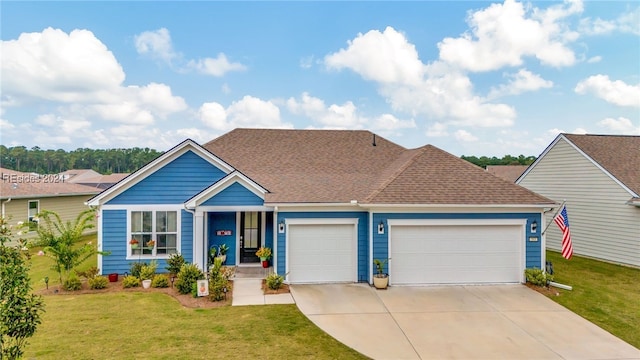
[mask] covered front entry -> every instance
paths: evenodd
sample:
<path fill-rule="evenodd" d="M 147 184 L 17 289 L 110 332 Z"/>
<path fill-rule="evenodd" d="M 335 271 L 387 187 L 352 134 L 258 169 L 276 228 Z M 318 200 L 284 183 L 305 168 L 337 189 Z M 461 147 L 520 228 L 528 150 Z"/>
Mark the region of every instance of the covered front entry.
<path fill-rule="evenodd" d="M 228 248 L 225 265 L 259 265 L 259 259 L 255 254 L 260 247 L 264 246 L 273 248 L 273 212 L 265 211 L 257 211 L 253 209 L 247 209 L 250 211 L 213 211 L 207 213 L 207 235 L 208 253 L 214 246 L 217 250 L 224 243 Z"/>
<path fill-rule="evenodd" d="M 287 219 L 287 269 L 289 283 L 318 283 L 353 282 L 357 281 L 357 219 Z"/>
<path fill-rule="evenodd" d="M 389 268 L 391 284 L 466 284 L 489 283 L 521 283 L 524 266 L 523 246 L 524 240 L 524 223 L 509 220 L 445 221 L 432 221 L 390 220 L 390 255 Z"/>

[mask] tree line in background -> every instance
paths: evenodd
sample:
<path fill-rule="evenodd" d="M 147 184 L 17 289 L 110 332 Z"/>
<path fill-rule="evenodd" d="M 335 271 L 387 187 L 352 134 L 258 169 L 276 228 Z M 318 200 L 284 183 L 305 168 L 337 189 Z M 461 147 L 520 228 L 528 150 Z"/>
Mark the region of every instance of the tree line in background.
<path fill-rule="evenodd" d="M 536 160 L 536 156 L 528 156 L 520 155 L 516 157 L 510 155 L 506 155 L 502 158 L 481 156 L 481 157 L 472 156 L 468 156 L 462 155 L 461 158 L 485 169 L 489 165 L 530 165 Z"/>
<path fill-rule="evenodd" d="M 41 174 L 50 174 L 59 173 L 71 169 L 91 169 L 102 174 L 121 173 L 129 173 L 138 169 L 163 153 L 149 148 L 111 149 L 99 149 L 79 148 L 68 152 L 62 149 L 54 150 L 43 150 L 36 146 L 28 149 L 24 146 L 7 147 L 0 144 L 0 167 L 23 172 L 33 172 Z"/>
<path fill-rule="evenodd" d="M 68 152 L 62 149 L 54 150 L 43 150 L 36 146 L 28 150 L 25 146 L 7 147 L 0 144 L 0 167 L 25 172 L 33 172 L 43 174 L 51 174 L 58 173 L 71 169 L 91 169 L 102 174 L 121 173 L 129 173 L 138 169 L 163 153 L 150 148 L 110 149 L 98 149 L 80 148 Z M 516 157 L 507 154 L 501 158 L 481 156 L 481 157 L 463 155 L 461 158 L 483 168 L 489 165 L 529 165 L 535 161 L 537 157 L 520 155 Z"/>

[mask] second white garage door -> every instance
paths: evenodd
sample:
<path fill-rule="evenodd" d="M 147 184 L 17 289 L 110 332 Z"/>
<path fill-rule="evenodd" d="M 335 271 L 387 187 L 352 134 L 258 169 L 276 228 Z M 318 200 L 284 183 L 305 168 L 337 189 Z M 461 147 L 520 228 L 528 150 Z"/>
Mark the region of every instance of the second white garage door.
<path fill-rule="evenodd" d="M 390 284 L 465 284 L 488 283 L 517 283 L 521 281 L 524 267 L 522 250 L 524 239 L 522 224 L 480 224 L 467 225 L 461 224 L 431 225 L 396 225 L 391 227 L 390 259 Z"/>
<path fill-rule="evenodd" d="M 318 223 L 308 219 L 287 220 L 287 262 L 288 280 L 292 283 L 355 282 L 357 278 L 357 253 L 356 249 L 357 221 L 349 219 L 338 219 L 333 223 Z"/>

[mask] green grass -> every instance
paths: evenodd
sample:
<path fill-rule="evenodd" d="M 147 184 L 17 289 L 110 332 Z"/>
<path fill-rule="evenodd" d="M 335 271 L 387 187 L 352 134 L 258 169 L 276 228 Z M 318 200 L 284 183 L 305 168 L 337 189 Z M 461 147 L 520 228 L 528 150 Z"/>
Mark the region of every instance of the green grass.
<path fill-rule="evenodd" d="M 29 340 L 24 359 L 210 359 L 214 358 L 235 359 L 259 358 L 264 359 L 366 359 L 362 355 L 340 343 L 322 331 L 311 322 L 293 305 L 276 305 L 196 309 L 184 308 L 172 297 L 159 293 L 128 292 L 75 295 L 52 295 L 44 296 L 46 311 L 34 337 Z M 44 256 L 37 256 L 38 248 L 33 248 L 30 273 L 34 289 L 45 289 L 44 277 L 49 276 L 49 286 L 59 285 L 58 274 L 52 270 L 53 260 Z M 97 260 L 95 256 L 79 266 L 80 270 L 96 265 Z M 77 246 L 96 239 L 94 235 L 79 242 Z"/>
<path fill-rule="evenodd" d="M 44 279 L 45 277 L 49 277 L 49 285 L 52 286 L 60 284 L 58 273 L 51 268 L 54 264 L 54 260 L 46 256 L 37 256 L 37 252 L 43 249 L 39 247 L 30 248 L 31 258 L 31 265 L 30 274 L 32 286 L 36 290 L 44 289 L 46 286 Z M 77 270 L 85 270 L 92 266 L 97 266 L 97 255 L 88 259 L 79 266 Z M 85 235 L 77 244 L 78 247 L 91 241 L 96 245 L 97 238 L 97 234 Z"/>
<path fill-rule="evenodd" d="M 636 347 L 640 349 L 640 269 L 632 268 L 575 256 L 566 261 L 559 253 L 547 251 L 547 261 L 552 261 L 554 268 L 554 281 L 563 284 L 569 285 L 573 287 L 572 291 L 559 290 L 561 296 L 552 296 L 551 299 Z"/>
<path fill-rule="evenodd" d="M 85 295 L 54 295 L 45 297 L 46 309 L 44 320 L 26 349 L 25 358 L 52 359 L 244 359 L 252 358 L 269 359 L 365 359 L 362 355 L 343 345 L 319 329 L 300 313 L 295 305 L 279 305 L 228 307 L 209 309 L 192 309 L 183 307 L 171 297 L 160 293 L 123 292 Z"/>

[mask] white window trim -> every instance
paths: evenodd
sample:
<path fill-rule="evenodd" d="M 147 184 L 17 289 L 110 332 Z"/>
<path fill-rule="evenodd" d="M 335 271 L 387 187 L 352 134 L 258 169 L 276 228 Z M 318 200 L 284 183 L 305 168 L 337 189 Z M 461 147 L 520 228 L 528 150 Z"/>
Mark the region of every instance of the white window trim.
<path fill-rule="evenodd" d="M 127 208 L 127 217 L 126 224 L 127 228 L 126 249 L 126 260 L 142 260 L 163 259 L 167 259 L 171 256 L 170 254 L 150 255 L 133 255 L 131 250 L 131 245 L 129 242 L 132 237 L 131 226 L 131 213 L 135 211 L 149 211 L 153 213 L 152 218 L 152 240 L 157 242 L 155 227 L 156 223 L 156 212 L 161 211 L 176 211 L 177 232 L 176 233 L 177 238 L 176 241 L 176 252 L 181 254 L 181 214 L 182 206 L 174 206 L 161 205 L 157 206 L 148 206 L 144 207 L 140 206 L 135 206 Z"/>
<path fill-rule="evenodd" d="M 27 224 L 28 232 L 35 232 L 36 230 L 31 230 L 30 227 L 30 221 L 31 223 L 30 216 L 30 204 L 34 201 L 37 205 L 36 210 L 37 210 L 35 215 L 34 213 L 34 218 L 37 218 L 37 216 L 40 212 L 40 200 L 28 200 L 27 203 Z M 39 222 L 35 220 L 36 225 L 36 229 L 39 227 Z"/>

